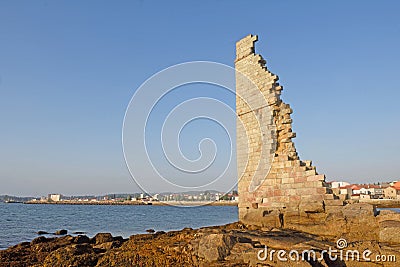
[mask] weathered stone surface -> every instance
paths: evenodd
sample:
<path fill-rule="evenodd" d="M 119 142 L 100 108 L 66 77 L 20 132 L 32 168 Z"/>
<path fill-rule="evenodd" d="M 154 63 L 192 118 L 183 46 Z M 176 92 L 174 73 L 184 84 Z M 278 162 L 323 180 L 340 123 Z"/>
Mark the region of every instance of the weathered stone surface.
<path fill-rule="evenodd" d="M 97 256 L 94 251 L 90 244 L 77 244 L 66 247 L 63 247 L 52 252 L 47 256 L 41 266 L 45 267 L 62 266 L 74 267 L 87 266 L 94 266 L 97 262 Z"/>
<path fill-rule="evenodd" d="M 278 213 L 283 214 L 285 209 L 295 207 L 307 213 L 324 212 L 323 206 L 324 194 L 328 191 L 325 186 L 325 176 L 318 174 L 311 161 L 300 161 L 295 146 L 292 140 L 296 135 L 292 130 L 291 107 L 280 99 L 282 87 L 278 82 L 278 77 L 267 69 L 266 62 L 260 55 L 256 54 L 254 44 L 257 40 L 257 36 L 249 35 L 237 42 L 236 47 L 237 56 L 235 62 L 235 67 L 237 71 L 236 82 L 237 136 L 237 153 L 239 180 L 238 188 L 239 194 L 239 218 L 243 223 L 262 225 L 261 221 L 266 221 L 264 210 L 276 209 Z M 273 223 L 273 219 L 268 224 Z"/>
<path fill-rule="evenodd" d="M 378 223 L 379 222 L 387 220 L 391 220 L 400 221 L 400 213 L 394 212 L 396 211 L 388 210 L 380 210 L 377 216 Z"/>
<path fill-rule="evenodd" d="M 231 236 L 224 234 L 211 234 L 202 237 L 199 243 L 198 254 L 199 257 L 204 258 L 207 262 L 211 262 L 215 261 L 222 260 L 230 254 L 230 251 L 237 241 Z"/>
<path fill-rule="evenodd" d="M 92 238 L 91 242 L 95 244 L 100 244 L 108 242 L 112 242 L 113 241 L 113 237 L 112 237 L 111 233 L 98 233 Z"/>
<path fill-rule="evenodd" d="M 343 200 L 339 199 L 325 199 L 324 202 L 325 205 L 328 206 L 343 206 L 344 204 Z"/>
<path fill-rule="evenodd" d="M 379 223 L 379 229 L 380 227 L 379 234 L 379 242 L 387 243 L 391 243 L 391 244 L 395 243 L 400 244 L 400 236 L 399 232 L 400 228 L 400 221 L 391 220 L 387 220 Z"/>
<path fill-rule="evenodd" d="M 90 240 L 87 236 L 83 235 L 77 235 L 79 236 L 75 236 L 72 241 L 74 243 L 79 244 L 90 243 Z"/>
<path fill-rule="evenodd" d="M 323 202 L 319 201 L 315 201 L 311 202 L 311 201 L 309 202 L 302 202 L 299 206 L 299 210 L 300 212 L 309 213 L 322 213 L 325 211 L 324 208 Z"/>

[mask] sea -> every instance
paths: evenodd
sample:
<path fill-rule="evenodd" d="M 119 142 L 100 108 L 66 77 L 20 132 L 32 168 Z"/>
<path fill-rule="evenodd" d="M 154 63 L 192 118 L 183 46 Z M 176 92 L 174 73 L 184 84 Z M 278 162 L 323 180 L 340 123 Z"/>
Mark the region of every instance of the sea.
<path fill-rule="evenodd" d="M 65 229 L 70 233 L 77 232 L 84 232 L 90 237 L 100 232 L 105 232 L 110 233 L 114 236 L 123 236 L 125 239 L 134 234 L 145 233 L 147 229 L 153 229 L 159 231 L 180 230 L 187 227 L 196 228 L 207 226 L 221 225 L 238 221 L 238 208 L 235 206 L 209 206 L 187 207 L 140 205 L 49 205 L 42 204 L 0 203 L 0 249 L 5 249 L 21 242 L 30 241 L 39 236 L 36 232 L 41 231 L 52 233 L 58 230 Z"/>

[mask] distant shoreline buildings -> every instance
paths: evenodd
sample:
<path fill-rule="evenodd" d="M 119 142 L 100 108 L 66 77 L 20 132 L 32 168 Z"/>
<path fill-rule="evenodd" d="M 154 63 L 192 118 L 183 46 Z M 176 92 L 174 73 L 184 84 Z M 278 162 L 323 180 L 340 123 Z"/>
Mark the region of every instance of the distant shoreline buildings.
<path fill-rule="evenodd" d="M 327 182 L 328 187 L 332 189 L 333 193 L 341 199 L 344 200 L 350 200 L 379 199 L 383 199 L 400 200 L 400 181 L 387 182 L 374 184 L 351 184 L 347 182 L 343 181 L 333 181 L 331 182 Z"/>
<path fill-rule="evenodd" d="M 176 193 L 159 193 L 149 194 L 143 193 L 121 194 L 109 194 L 101 196 L 67 196 L 57 193 L 52 193 L 39 198 L 31 197 L 0 196 L 0 202 L 13 203 L 27 202 L 32 203 L 60 203 L 67 204 L 68 202 L 76 204 L 95 203 L 103 204 L 107 203 L 112 204 L 144 203 L 144 204 L 161 202 L 168 203 L 203 203 L 210 202 L 229 203 L 233 204 L 238 203 L 239 199 L 238 192 L 235 190 L 225 193 L 212 190 L 207 191 Z M 332 189 L 333 193 L 341 200 L 400 200 L 400 181 L 384 182 L 369 184 L 363 184 L 351 183 L 344 181 L 333 181 L 327 182 L 327 186 Z"/>
<path fill-rule="evenodd" d="M 112 204 L 116 203 L 127 204 L 130 202 L 135 203 L 152 203 L 156 202 L 173 203 L 190 203 L 227 202 L 237 203 L 239 199 L 237 191 L 235 190 L 229 193 L 225 193 L 214 191 L 193 192 L 179 193 L 163 193 L 147 194 L 143 193 L 123 194 L 110 194 L 103 196 L 64 196 L 60 194 L 49 194 L 45 197 L 31 199 L 28 203 L 57 203 L 62 202 L 63 204 L 72 203 L 76 204 L 81 203 L 83 204 L 88 203 L 98 203 L 100 204 L 105 203 Z"/>

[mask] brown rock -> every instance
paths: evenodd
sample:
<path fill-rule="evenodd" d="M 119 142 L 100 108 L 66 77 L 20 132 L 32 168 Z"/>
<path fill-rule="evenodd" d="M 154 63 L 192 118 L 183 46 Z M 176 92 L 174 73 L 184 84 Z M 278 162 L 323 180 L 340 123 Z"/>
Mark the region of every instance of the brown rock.
<path fill-rule="evenodd" d="M 41 243 L 47 242 L 47 238 L 43 236 L 39 236 L 41 237 L 38 237 L 33 240 L 32 239 L 31 245 L 33 245 Z"/>
<path fill-rule="evenodd" d="M 378 216 L 376 217 L 378 221 L 379 222 L 389 220 L 400 221 L 400 213 L 394 212 L 396 211 L 388 210 L 380 210 Z"/>
<path fill-rule="evenodd" d="M 231 253 L 230 252 L 236 241 L 232 236 L 223 234 L 212 234 L 203 236 L 199 242 L 198 255 L 199 257 L 203 258 L 208 262 L 212 262 L 222 260 Z"/>
<path fill-rule="evenodd" d="M 61 230 L 59 230 L 54 233 L 54 235 L 65 235 L 69 232 L 67 230 L 63 229 Z"/>
<path fill-rule="evenodd" d="M 72 267 L 87 266 L 95 266 L 97 262 L 98 258 L 91 246 L 88 244 L 77 244 L 70 246 L 61 248 L 54 251 L 47 256 L 44 261 L 42 267 L 64 266 Z"/>
<path fill-rule="evenodd" d="M 110 242 L 114 241 L 113 237 L 112 237 L 111 233 L 98 233 L 91 239 L 91 243 L 98 244 L 107 243 L 105 242 Z"/>
<path fill-rule="evenodd" d="M 385 243 L 396 244 L 400 244 L 400 234 L 399 236 L 400 228 L 400 221 L 388 220 L 387 221 L 383 221 L 379 223 L 379 241 Z"/>
<path fill-rule="evenodd" d="M 73 240 L 72 242 L 77 244 L 90 243 L 90 239 L 87 236 L 83 235 L 79 235 L 74 237 L 73 236 Z"/>
<path fill-rule="evenodd" d="M 343 215 L 347 218 L 353 218 L 362 216 L 365 217 L 373 217 L 378 214 L 377 213 L 376 209 L 373 205 L 365 203 L 353 203 L 355 204 L 350 204 L 345 206 L 343 209 Z"/>
<path fill-rule="evenodd" d="M 42 235 L 49 234 L 48 232 L 44 231 L 38 231 L 37 233 L 38 235 Z"/>

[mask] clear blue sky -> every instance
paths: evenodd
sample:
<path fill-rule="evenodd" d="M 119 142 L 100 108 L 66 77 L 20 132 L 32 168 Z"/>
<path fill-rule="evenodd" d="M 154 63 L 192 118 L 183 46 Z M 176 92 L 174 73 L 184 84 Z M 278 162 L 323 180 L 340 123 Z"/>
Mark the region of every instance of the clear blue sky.
<path fill-rule="evenodd" d="M 235 42 L 249 33 L 258 34 L 257 52 L 267 59 L 269 69 L 280 76 L 280 83 L 284 86 L 283 97 L 294 109 L 294 131 L 298 133 L 295 142 L 302 159 L 313 160 L 319 172 L 327 175 L 328 180 L 347 180 L 353 182 L 400 179 L 398 163 L 400 159 L 399 122 L 400 72 L 400 3 L 396 1 L 181 1 L 119 1 L 2 1 L 0 8 L 0 194 L 39 195 L 55 192 L 70 194 L 121 192 L 139 191 L 130 178 L 124 162 L 121 145 L 121 131 L 124 112 L 134 91 L 151 75 L 173 64 L 196 60 L 209 60 L 233 66 L 235 54 Z M 229 106 L 234 106 L 234 98 L 221 96 Z"/>

